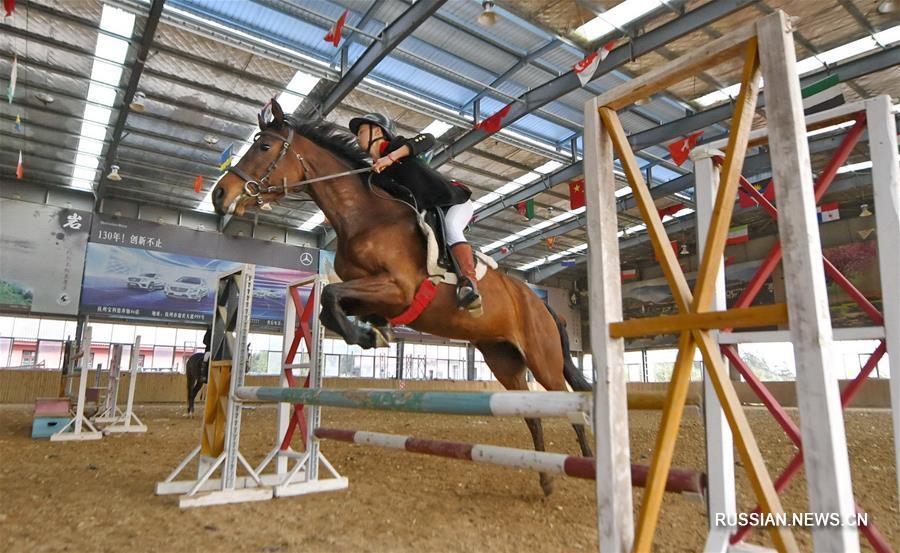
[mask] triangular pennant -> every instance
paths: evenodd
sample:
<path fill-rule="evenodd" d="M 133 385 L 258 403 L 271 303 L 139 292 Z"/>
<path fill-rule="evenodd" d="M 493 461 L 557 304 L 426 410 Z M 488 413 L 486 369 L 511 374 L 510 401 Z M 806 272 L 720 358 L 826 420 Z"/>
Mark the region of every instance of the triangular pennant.
<path fill-rule="evenodd" d="M 335 22 L 329 31 L 324 37 L 324 41 L 332 43 L 334 47 L 338 46 L 342 37 L 342 32 L 349 10 L 345 10 L 339 18 Z"/>
<path fill-rule="evenodd" d="M 15 9 L 16 5 L 16 0 L 3 0 L 4 8 L 6 12 L 5 17 L 11 16 Z"/>
<path fill-rule="evenodd" d="M 546 242 L 548 249 L 553 249 L 555 241 L 557 237 L 555 236 L 551 236 L 546 239 Z"/>
<path fill-rule="evenodd" d="M 602 48 L 588 55 L 573 66 L 573 70 L 578 77 L 582 87 L 586 86 L 592 79 L 600 62 L 606 58 L 615 45 L 616 40 L 611 40 L 605 44 Z"/>
<path fill-rule="evenodd" d="M 17 56 L 14 55 L 7 92 L 8 102 L 12 103 L 15 92 L 16 85 L 17 81 Z"/>
<path fill-rule="evenodd" d="M 194 186 L 194 192 L 196 193 L 200 193 L 202 189 L 203 182 L 203 178 L 202 175 L 198 175 L 195 179 Z"/>
<path fill-rule="evenodd" d="M 667 145 L 672 158 L 676 165 L 681 166 L 688 158 L 691 151 L 704 131 L 698 131 L 698 132 L 691 134 L 684 138 Z"/>
<path fill-rule="evenodd" d="M 512 104 L 509 104 L 494 114 L 484 120 L 475 126 L 476 129 L 480 129 L 490 134 L 498 132 L 502 126 L 502 119 L 508 114 L 511 109 Z"/>
<path fill-rule="evenodd" d="M 220 154 L 219 163 L 219 169 L 223 171 L 229 167 L 230 167 L 233 157 L 233 142 Z"/>
<path fill-rule="evenodd" d="M 23 155 L 21 150 L 19 150 L 18 164 L 16 170 L 16 179 L 24 179 L 24 174 Z"/>
<path fill-rule="evenodd" d="M 16 115 L 15 126 L 15 130 L 18 132 L 22 132 L 23 128 L 20 115 L 18 114 Z"/>

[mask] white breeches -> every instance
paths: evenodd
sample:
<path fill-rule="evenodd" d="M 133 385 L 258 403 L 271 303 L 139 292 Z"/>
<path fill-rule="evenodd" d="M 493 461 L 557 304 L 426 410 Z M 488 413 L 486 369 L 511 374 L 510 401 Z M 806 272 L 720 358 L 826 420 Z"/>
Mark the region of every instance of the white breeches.
<path fill-rule="evenodd" d="M 474 205 L 470 200 L 462 204 L 455 205 L 449 208 L 444 217 L 444 228 L 446 243 L 450 245 L 466 241 L 463 231 L 472 218 L 474 210 Z"/>

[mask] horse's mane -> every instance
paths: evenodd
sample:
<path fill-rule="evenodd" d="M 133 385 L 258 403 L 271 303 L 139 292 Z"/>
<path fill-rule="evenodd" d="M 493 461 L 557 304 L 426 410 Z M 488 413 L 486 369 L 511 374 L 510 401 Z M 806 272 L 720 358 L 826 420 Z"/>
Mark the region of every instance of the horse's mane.
<path fill-rule="evenodd" d="M 368 154 L 360 147 L 356 137 L 346 129 L 334 123 L 321 119 L 302 119 L 292 116 L 287 116 L 286 121 L 294 128 L 296 132 L 351 164 L 355 169 L 371 167 Z"/>

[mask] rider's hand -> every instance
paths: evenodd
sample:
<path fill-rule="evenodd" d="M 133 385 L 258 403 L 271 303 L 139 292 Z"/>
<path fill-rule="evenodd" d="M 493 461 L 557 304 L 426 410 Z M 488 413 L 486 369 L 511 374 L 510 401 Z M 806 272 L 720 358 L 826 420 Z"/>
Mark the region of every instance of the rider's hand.
<path fill-rule="evenodd" d="M 380 173 L 394 163 L 394 160 L 389 156 L 385 156 L 378 159 L 373 165 L 373 169 L 376 173 Z"/>

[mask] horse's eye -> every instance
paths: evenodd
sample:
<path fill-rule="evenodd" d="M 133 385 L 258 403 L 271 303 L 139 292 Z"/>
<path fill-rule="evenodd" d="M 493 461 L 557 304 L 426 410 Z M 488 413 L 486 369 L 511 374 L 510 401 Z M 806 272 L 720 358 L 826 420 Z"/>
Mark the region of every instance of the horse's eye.
<path fill-rule="evenodd" d="M 264 143 L 260 145 L 261 150 L 264 151 L 269 151 L 271 147 L 269 144 L 266 144 Z"/>

